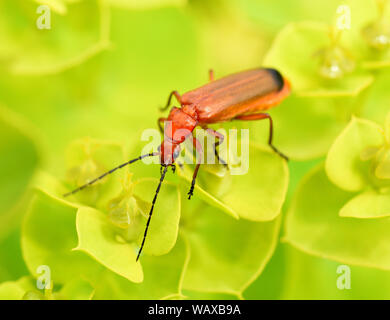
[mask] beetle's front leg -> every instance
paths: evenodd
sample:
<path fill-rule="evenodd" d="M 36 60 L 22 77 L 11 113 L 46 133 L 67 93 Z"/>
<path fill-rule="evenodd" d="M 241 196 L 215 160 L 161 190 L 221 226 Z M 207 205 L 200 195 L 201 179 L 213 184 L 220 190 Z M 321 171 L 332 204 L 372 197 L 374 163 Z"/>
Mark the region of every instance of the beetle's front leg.
<path fill-rule="evenodd" d="M 190 191 L 188 193 L 188 199 L 191 199 L 191 196 L 193 196 L 193 193 L 195 185 L 196 178 L 203 158 L 203 150 L 200 142 L 194 136 L 193 139 L 193 144 L 195 148 L 197 153 L 197 158 L 196 156 L 197 162 L 193 175 Z"/>
<path fill-rule="evenodd" d="M 176 91 L 172 91 L 169 96 L 168 99 L 167 104 L 163 107 L 159 109 L 162 111 L 164 111 L 169 108 L 169 107 L 171 103 L 172 97 L 175 96 L 177 100 L 180 104 L 180 105 L 182 104 L 181 100 L 181 96 L 178 92 L 178 91 L 174 90 Z"/>
<path fill-rule="evenodd" d="M 159 117 L 157 122 L 159 129 L 161 133 L 164 133 L 164 130 L 163 123 L 169 119 L 162 117 L 160 119 Z"/>

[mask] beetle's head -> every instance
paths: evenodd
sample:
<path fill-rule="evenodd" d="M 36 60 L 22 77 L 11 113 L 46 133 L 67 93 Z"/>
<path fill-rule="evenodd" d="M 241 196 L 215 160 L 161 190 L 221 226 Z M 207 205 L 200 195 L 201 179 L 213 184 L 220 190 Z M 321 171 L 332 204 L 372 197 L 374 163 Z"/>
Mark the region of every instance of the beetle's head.
<path fill-rule="evenodd" d="M 171 165 L 175 162 L 176 159 L 179 155 L 181 150 L 180 145 L 176 143 L 173 141 L 167 139 L 162 142 L 162 143 L 159 148 L 160 154 L 160 162 L 161 164 L 166 166 Z"/>

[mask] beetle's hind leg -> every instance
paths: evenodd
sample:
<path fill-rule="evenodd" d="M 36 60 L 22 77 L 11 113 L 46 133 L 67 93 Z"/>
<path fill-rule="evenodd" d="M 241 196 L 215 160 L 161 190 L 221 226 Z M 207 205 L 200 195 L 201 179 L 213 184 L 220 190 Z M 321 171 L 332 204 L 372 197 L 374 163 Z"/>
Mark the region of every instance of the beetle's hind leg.
<path fill-rule="evenodd" d="M 219 163 L 223 165 L 228 169 L 228 165 L 227 164 L 224 160 L 220 158 L 217 148 L 219 145 L 223 143 L 224 139 L 224 135 L 212 129 L 207 127 L 203 127 L 203 129 L 205 129 L 207 133 L 214 136 L 217 140 L 214 144 L 214 152 L 217 159 Z"/>
<path fill-rule="evenodd" d="M 268 144 L 273 150 L 275 152 L 279 155 L 286 160 L 288 160 L 288 157 L 281 152 L 274 146 L 272 142 L 273 140 L 273 122 L 271 116 L 267 113 L 259 113 L 257 114 L 245 115 L 241 116 L 237 116 L 235 119 L 247 121 L 257 120 L 268 119 L 270 125 L 269 130 L 269 135 Z"/>
<path fill-rule="evenodd" d="M 175 96 L 175 97 L 180 104 L 180 105 L 182 104 L 181 99 L 181 95 L 177 92 L 179 91 L 173 90 L 175 91 L 172 91 L 169 95 L 167 103 L 164 107 L 160 108 L 160 111 L 164 111 L 169 108 L 169 107 L 171 103 L 172 97 Z"/>

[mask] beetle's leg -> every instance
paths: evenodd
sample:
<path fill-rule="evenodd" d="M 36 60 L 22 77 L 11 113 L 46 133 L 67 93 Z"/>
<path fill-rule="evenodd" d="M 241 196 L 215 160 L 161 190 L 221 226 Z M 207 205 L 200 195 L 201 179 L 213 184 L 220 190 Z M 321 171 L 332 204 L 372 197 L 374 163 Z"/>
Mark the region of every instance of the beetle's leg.
<path fill-rule="evenodd" d="M 222 159 L 219 156 L 217 148 L 219 145 L 223 143 L 224 139 L 224 135 L 212 129 L 207 127 L 203 127 L 203 129 L 205 129 L 207 133 L 214 136 L 217 140 L 214 144 L 214 152 L 216 157 L 219 162 L 219 163 L 223 164 L 227 169 L 228 167 L 228 166 L 226 162 Z"/>
<path fill-rule="evenodd" d="M 209 81 L 212 82 L 214 81 L 214 70 L 213 69 L 209 69 Z"/>
<path fill-rule="evenodd" d="M 162 118 L 158 118 L 157 124 L 158 124 L 159 129 L 161 133 L 164 133 L 164 129 L 163 125 L 164 121 L 169 120 L 166 118 L 160 117 Z"/>
<path fill-rule="evenodd" d="M 180 105 L 182 104 L 181 100 L 181 96 L 178 92 L 178 91 L 174 90 L 176 91 L 172 91 L 169 96 L 168 99 L 167 104 L 163 107 L 159 109 L 162 111 L 164 111 L 169 108 L 169 107 L 171 103 L 172 97 L 175 96 L 177 100 L 180 104 Z"/>
<path fill-rule="evenodd" d="M 259 114 L 245 115 L 241 116 L 237 116 L 235 119 L 247 121 L 269 119 L 270 127 L 268 143 L 271 148 L 284 159 L 288 160 L 288 157 L 281 152 L 272 144 L 273 136 L 273 122 L 271 116 L 267 113 L 257 113 Z"/>
<path fill-rule="evenodd" d="M 199 141 L 194 137 L 193 140 L 193 144 L 196 149 L 198 157 L 196 158 L 198 159 L 193 175 L 190 191 L 188 193 L 188 199 L 191 199 L 191 196 L 193 196 L 193 193 L 196 179 L 202 160 L 203 156 L 203 152 L 202 147 Z"/>

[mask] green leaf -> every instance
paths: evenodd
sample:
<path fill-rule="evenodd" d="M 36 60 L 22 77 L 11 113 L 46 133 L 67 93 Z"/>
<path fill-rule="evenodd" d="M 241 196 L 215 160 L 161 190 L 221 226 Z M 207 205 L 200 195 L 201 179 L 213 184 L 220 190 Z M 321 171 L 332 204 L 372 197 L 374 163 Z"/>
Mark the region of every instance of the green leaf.
<path fill-rule="evenodd" d="M 194 192 L 194 197 L 196 195 L 207 203 L 223 211 L 231 216 L 236 219 L 239 219 L 238 213 L 237 213 L 231 208 L 215 196 L 210 193 L 206 190 L 204 186 L 203 188 L 200 181 L 197 177 L 197 183 L 196 181 Z M 194 168 L 189 169 L 186 165 L 182 168 L 178 172 L 180 176 L 184 178 L 188 182 L 192 182 L 192 173 Z M 217 180 L 219 185 L 223 183 L 223 179 L 219 178 L 220 182 L 212 173 L 208 172 L 202 173 L 201 170 L 198 176 L 199 178 L 203 175 L 208 177 L 212 176 L 213 180 Z M 183 190 L 183 194 L 187 194 L 188 191 Z M 229 185 L 231 181 L 229 178 Z M 189 186 L 186 188 L 189 190 Z"/>
<path fill-rule="evenodd" d="M 29 184 L 32 177 L 37 167 L 39 160 L 39 154 L 33 134 L 34 130 L 30 125 L 21 119 L 11 111 L 0 106 L 0 174 L 1 178 L 0 183 L 0 222 L 5 216 L 6 212 L 16 205 L 21 198 Z"/>
<path fill-rule="evenodd" d="M 340 209 L 354 196 L 334 186 L 328 179 L 322 164 L 310 172 L 302 181 L 287 215 L 284 240 L 302 251 L 315 255 L 349 264 L 390 270 L 390 251 L 388 250 L 390 239 L 388 231 L 390 224 L 389 219 L 362 219 L 348 218 L 339 216 Z"/>
<path fill-rule="evenodd" d="M 390 179 L 390 150 L 386 145 L 379 153 L 379 162 L 376 167 L 374 172 L 376 177 L 383 180 L 387 180 Z"/>
<path fill-rule="evenodd" d="M 16 281 L 12 281 L 4 282 L 0 284 L 0 300 L 21 300 L 27 291 L 32 290 L 37 290 L 34 283 L 33 279 L 30 277 L 24 277 Z"/>
<path fill-rule="evenodd" d="M 241 151 L 245 148 L 249 151 L 249 155 L 247 159 L 242 155 L 241 163 L 244 174 L 231 175 L 232 169 L 227 172 L 225 177 L 219 178 L 215 175 L 201 168 L 195 186 L 194 196 L 198 196 L 208 203 L 235 217 L 239 217 L 254 221 L 269 221 L 275 219 L 280 213 L 286 195 L 288 183 L 288 168 L 285 160 L 274 152 L 251 143 L 245 147 L 241 144 Z M 186 168 L 184 172 L 179 172 L 188 181 L 192 181 L 192 173 Z M 248 159 L 248 171 L 245 172 L 246 165 L 242 163 Z M 209 165 L 213 167 L 220 165 Z"/>
<path fill-rule="evenodd" d="M 291 246 L 284 244 L 287 263 L 285 265 L 285 280 L 284 285 L 281 291 L 281 299 L 350 299 L 351 290 L 339 290 L 337 287 L 337 279 L 339 275 L 337 273 L 337 268 L 341 263 L 313 256 L 303 252 Z M 354 272 L 352 275 L 352 290 L 356 287 Z M 309 273 L 303 270 L 311 270 Z"/>
<path fill-rule="evenodd" d="M 287 263 L 285 256 L 285 247 L 282 243 L 278 242 L 277 246 L 270 260 L 263 271 L 258 278 L 253 281 L 245 290 L 242 295 L 244 299 L 249 300 L 276 300 L 280 299 L 286 279 L 285 278 L 285 271 Z"/>
<path fill-rule="evenodd" d="M 68 192 L 89 182 L 115 167 L 124 162 L 123 145 L 110 141 L 93 139 L 86 137 L 74 141 L 68 146 L 66 155 L 67 163 L 67 180 L 70 185 Z M 103 210 L 107 209 L 107 202 L 117 193 L 121 186 L 119 181 L 125 177 L 126 169 L 117 172 L 102 179 L 80 192 L 74 195 L 70 195 L 67 199 L 71 200 L 75 199 L 84 204 Z"/>
<path fill-rule="evenodd" d="M 119 235 L 117 234 L 105 215 L 98 211 L 87 207 L 78 209 L 76 223 L 79 242 L 76 250 L 82 251 L 90 255 L 100 263 L 109 269 L 131 281 L 139 283 L 143 281 L 143 274 L 141 265 L 136 260 L 137 249 L 135 245 L 131 243 L 121 243 L 118 239 Z"/>
<path fill-rule="evenodd" d="M 232 294 L 223 293 L 207 292 L 192 291 L 188 290 L 183 290 L 184 299 L 187 300 L 239 300 L 240 298 L 239 296 Z"/>
<path fill-rule="evenodd" d="M 102 267 L 91 258 L 81 252 L 71 250 L 77 246 L 76 217 L 77 207 L 72 206 L 68 203 L 52 197 L 40 191 L 36 191 L 34 196 L 31 202 L 30 207 L 24 218 L 22 229 L 22 250 L 24 259 L 31 274 L 37 275 L 37 268 L 42 265 L 47 265 L 51 271 L 51 276 L 54 284 L 61 283 L 65 283 L 81 276 L 92 280 L 97 277 Z"/>
<path fill-rule="evenodd" d="M 20 244 L 20 229 L 17 229 L 12 232 L 8 234 L 5 238 L 0 241 L 0 283 L 6 281 L 15 280 L 29 273 L 28 271 L 22 257 L 22 254 Z"/>
<path fill-rule="evenodd" d="M 108 270 L 105 271 L 95 287 L 96 291 L 93 299 L 129 299 L 133 300 L 148 299 L 166 299 L 172 296 L 181 296 L 181 290 L 182 274 L 188 260 L 188 250 L 183 240 L 179 237 L 174 248 L 167 254 L 162 256 L 156 257 L 146 255 L 141 257 L 141 261 L 144 273 L 144 281 L 141 283 L 133 283 Z"/>
<path fill-rule="evenodd" d="M 72 203 L 70 198 L 64 198 L 63 195 L 69 191 L 57 178 L 48 173 L 44 171 L 38 171 L 34 180 L 33 184 L 34 188 L 38 189 L 54 198 L 56 198 L 62 201 L 68 201 L 70 205 L 78 206 Z"/>
<path fill-rule="evenodd" d="M 322 257 L 318 257 L 296 249 L 286 244 L 286 258 L 288 262 L 285 265 L 286 273 L 284 285 L 282 292 L 281 299 L 308 299 L 312 300 L 321 299 L 334 299 L 351 300 L 358 299 L 362 300 L 369 299 L 389 299 L 390 278 L 389 272 L 371 268 L 348 265 Z M 344 284 L 348 277 L 348 270 L 350 278 L 350 288 L 340 289 L 337 287 Z"/>
<path fill-rule="evenodd" d="M 1 177 L 0 182 L 0 242 L 6 238 L 19 226 L 27 206 L 30 195 L 29 188 L 41 159 L 41 154 L 40 141 L 36 130 L 28 121 L 16 114 L 11 110 L 0 105 L 0 173 Z M 18 270 L 19 268 L 11 267 L 11 270 Z M 13 258 L 7 261 L 15 261 Z"/>
<path fill-rule="evenodd" d="M 386 69 L 380 72 L 377 72 L 374 83 L 369 87 L 367 92 L 361 108 L 361 116 L 370 120 L 376 121 L 379 124 L 383 124 L 389 111 L 390 100 L 390 96 L 388 90 L 388 85 L 390 81 L 390 74 Z"/>
<path fill-rule="evenodd" d="M 244 299 L 257 300 L 276 300 L 281 298 L 285 284 L 285 272 L 286 266 L 289 262 L 287 261 L 285 249 L 286 245 L 282 243 L 278 240 L 277 246 L 270 260 L 263 271 L 245 290 L 242 295 Z M 291 174 L 288 193 L 286 201 L 284 205 L 285 208 L 289 208 L 291 202 L 291 198 L 294 196 L 297 186 L 305 175 L 313 168 L 319 164 L 322 160 L 313 160 L 311 161 L 289 161 L 289 169 Z"/>
<path fill-rule="evenodd" d="M 0 300 L 35 300 L 58 299 L 62 300 L 66 299 L 75 300 L 84 300 L 91 299 L 94 290 L 88 282 L 84 280 L 76 279 L 69 282 L 64 285 L 61 290 L 52 294 L 46 295 L 44 291 L 37 288 L 36 284 L 36 280 L 29 276 L 28 276 L 18 279 L 20 280 L 5 282 L 0 284 Z"/>
<path fill-rule="evenodd" d="M 58 300 L 91 300 L 94 293 L 94 289 L 89 282 L 81 279 L 76 279 L 66 283 L 63 287 L 62 287 L 60 291 L 53 294 L 54 298 Z"/>
<path fill-rule="evenodd" d="M 22 300 L 48 300 L 48 298 L 42 293 L 36 290 L 31 290 L 26 292 L 25 291 L 24 297 L 23 295 Z"/>
<path fill-rule="evenodd" d="M 369 74 L 365 72 L 357 71 L 347 75 L 339 79 L 322 79 L 319 75 L 319 70 L 320 64 L 314 54 L 330 44 L 327 25 L 313 22 L 301 22 L 299 23 L 292 23 L 288 25 L 279 33 L 264 60 L 264 65 L 277 68 L 291 82 L 293 90 L 298 94 L 304 96 L 355 96 L 372 83 L 374 78 Z"/>
<path fill-rule="evenodd" d="M 181 201 L 180 194 L 177 186 L 166 181 L 161 187 L 154 209 L 152 219 L 149 226 L 148 233 L 143 252 L 149 255 L 162 255 L 167 253 L 175 246 L 179 228 Z M 151 206 L 151 201 L 153 198 L 159 182 L 158 179 L 145 178 L 138 181 L 137 182 L 134 187 L 134 195 L 140 199 L 149 203 L 148 214 Z M 138 238 L 138 243 L 141 244 L 143 236 L 143 231 Z M 146 223 L 148 216 L 145 216 L 144 220 L 146 225 Z"/>
<path fill-rule="evenodd" d="M 354 197 L 343 206 L 340 211 L 340 216 L 344 217 L 367 218 L 376 218 L 385 217 L 390 215 L 390 193 L 382 194 L 374 190 L 367 190 Z"/>
<path fill-rule="evenodd" d="M 308 0 L 284 0 L 283 3 L 283 10 L 282 10 L 279 2 L 270 0 L 261 1 L 247 0 L 232 0 L 248 17 L 251 20 L 261 26 L 262 29 L 268 30 L 274 34 L 290 22 L 299 21 L 310 19 L 314 21 L 330 22 L 333 17 L 340 2 L 340 0 L 331 0 L 324 2 L 315 2 Z"/>
<path fill-rule="evenodd" d="M 385 127 L 386 140 L 389 142 L 390 140 L 390 111 L 388 110 L 387 114 L 386 114 L 384 127 Z"/>
<path fill-rule="evenodd" d="M 353 117 L 350 122 L 337 138 L 330 149 L 327 156 L 326 163 L 326 171 L 331 181 L 341 188 L 350 191 L 358 191 L 368 184 L 369 180 L 369 162 L 363 162 L 361 157 L 365 149 L 374 146 L 381 146 L 384 141 L 381 127 L 375 123 L 367 120 Z"/>
<path fill-rule="evenodd" d="M 184 217 L 183 226 L 191 248 L 191 257 L 185 274 L 183 287 L 187 290 L 226 293 L 240 296 L 243 290 L 260 275 L 273 253 L 277 242 L 280 224 L 279 218 L 269 222 L 253 222 L 242 219 L 236 220 L 210 207 L 205 207 L 202 202 L 201 211 L 193 209 L 193 214 L 189 217 Z"/>
<path fill-rule="evenodd" d="M 53 10 L 58 13 L 62 15 L 66 14 L 68 10 L 68 4 L 81 1 L 82 0 L 32 0 L 40 4 L 47 5 Z"/>
<path fill-rule="evenodd" d="M 145 9 L 161 7 L 166 6 L 183 6 L 186 4 L 187 0 L 145 0 L 141 1 L 135 0 L 108 0 L 109 4 L 115 7 L 129 9 Z"/>
<path fill-rule="evenodd" d="M 37 24 L 38 20 L 45 12 L 37 13 L 38 5 L 32 1 L 14 0 L 7 0 L 1 2 L 1 13 L 0 26 L 3 31 L 0 37 L 0 59 L 7 62 L 6 67 L 11 73 L 19 75 L 38 75 L 58 73 L 70 68 L 77 66 L 108 47 L 108 36 L 109 26 L 108 21 L 109 9 L 105 6 L 103 1 L 80 1 L 69 5 L 69 11 L 67 15 L 63 16 L 67 11 L 67 7 L 63 1 L 52 1 L 48 3 L 55 12 L 51 12 L 51 29 L 38 29 Z M 29 50 L 25 50 L 28 46 Z"/>
<path fill-rule="evenodd" d="M 350 44 L 350 47 L 353 47 L 355 53 L 361 61 L 362 67 L 368 69 L 379 69 L 388 67 L 390 64 L 390 54 L 388 41 L 390 40 L 389 26 L 388 22 L 390 17 L 390 13 L 389 6 L 384 10 L 382 19 L 381 20 L 380 15 L 376 1 L 366 1 L 360 0 L 352 9 L 358 21 L 355 28 L 352 28 L 352 34 L 349 40 Z"/>

